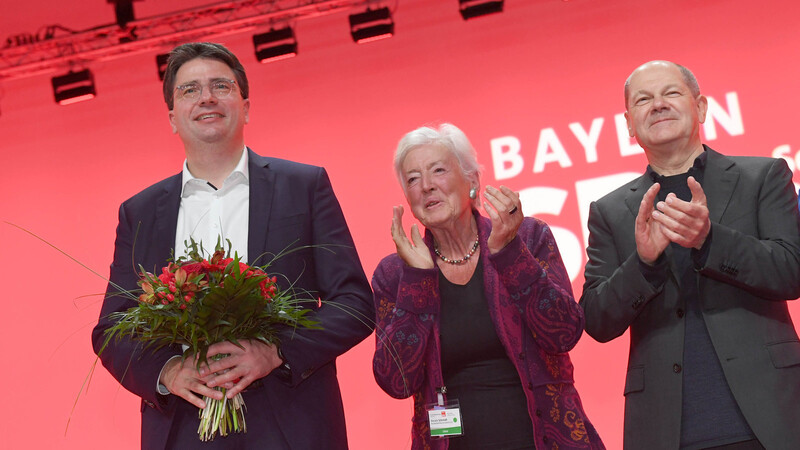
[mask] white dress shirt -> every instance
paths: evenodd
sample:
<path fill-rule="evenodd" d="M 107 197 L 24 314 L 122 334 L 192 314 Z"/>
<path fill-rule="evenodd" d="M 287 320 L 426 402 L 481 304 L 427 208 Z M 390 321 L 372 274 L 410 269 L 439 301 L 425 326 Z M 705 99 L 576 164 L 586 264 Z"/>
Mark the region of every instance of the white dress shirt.
<path fill-rule="evenodd" d="M 237 165 L 232 172 L 224 181 L 222 187 L 218 189 L 205 180 L 194 177 L 189 170 L 187 160 L 183 163 L 181 200 L 179 208 L 176 231 L 175 258 L 186 255 L 186 243 L 192 237 L 198 244 L 202 243 L 208 259 L 212 256 L 219 237 L 227 252 L 228 248 L 225 238 L 231 241 L 231 257 L 237 253 L 242 262 L 247 262 L 248 230 L 249 226 L 249 180 L 248 155 L 246 147 Z M 159 382 L 156 390 L 163 395 L 170 395 L 169 390 Z M 181 356 L 174 356 L 171 360 Z M 163 367 L 159 379 L 163 373 Z"/>
<path fill-rule="evenodd" d="M 186 160 L 183 166 L 181 200 L 178 213 L 175 246 L 175 258 L 186 254 L 185 242 L 192 238 L 198 243 L 202 242 L 208 258 L 213 254 L 218 238 L 228 251 L 227 238 L 231 243 L 231 258 L 236 252 L 242 262 L 247 262 L 249 204 L 249 183 L 248 154 L 245 148 L 237 165 L 229 176 L 225 179 L 221 188 L 214 187 L 208 181 L 194 177 L 189 170 Z"/>

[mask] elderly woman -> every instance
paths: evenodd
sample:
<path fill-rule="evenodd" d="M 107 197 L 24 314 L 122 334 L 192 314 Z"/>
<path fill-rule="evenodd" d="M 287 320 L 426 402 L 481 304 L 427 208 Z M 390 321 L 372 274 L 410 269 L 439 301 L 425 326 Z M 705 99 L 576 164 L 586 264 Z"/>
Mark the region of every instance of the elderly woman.
<path fill-rule="evenodd" d="M 377 314 L 377 345 L 372 368 L 378 384 L 390 395 L 399 399 L 414 395 L 413 449 L 596 449 L 605 447 L 585 414 L 573 382 L 573 367 L 567 353 L 578 341 L 584 326 L 583 312 L 572 296 L 571 286 L 551 231 L 543 221 L 523 216 L 518 195 L 506 187 L 485 187 L 483 206 L 488 218 L 478 213 L 480 174 L 475 152 L 465 135 L 456 127 L 446 123 L 437 130 L 425 127 L 409 132 L 400 140 L 394 159 L 395 169 L 412 213 L 426 229 L 424 239 L 416 225 L 412 225 L 409 239 L 402 227 L 403 207 L 394 207 L 391 231 L 398 252 L 382 259 L 372 278 Z"/>

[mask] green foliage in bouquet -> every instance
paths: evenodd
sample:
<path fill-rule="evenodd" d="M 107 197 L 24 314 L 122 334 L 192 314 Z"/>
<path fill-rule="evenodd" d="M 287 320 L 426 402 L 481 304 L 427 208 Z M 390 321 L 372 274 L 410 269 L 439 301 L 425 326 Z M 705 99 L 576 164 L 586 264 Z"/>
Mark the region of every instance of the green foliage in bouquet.
<path fill-rule="evenodd" d="M 174 345 L 184 345 L 183 358 L 196 357 L 197 367 L 208 364 L 207 350 L 211 344 L 228 341 L 240 346 L 239 340 L 255 340 L 274 345 L 279 344 L 278 332 L 288 327 L 320 329 L 318 322 L 306 316 L 309 310 L 302 305 L 316 302 L 309 293 L 279 288 L 276 275 L 270 276 L 267 271 L 271 263 L 263 266 L 250 266 L 240 261 L 238 255 L 230 256 L 218 242 L 211 258 L 205 259 L 202 245 L 192 240 L 186 243 L 186 255 L 163 267 L 160 275 L 153 275 L 140 266 L 138 285 L 142 288 L 136 306 L 109 316 L 115 324 L 105 331 L 106 338 L 100 352 L 104 350 L 112 339 L 127 337 L 142 343 L 145 350 L 155 350 Z M 212 440 L 218 431 L 223 437 L 230 432 L 246 431 L 243 397 L 239 394 L 233 398 L 220 401 L 204 396 L 207 407 L 199 412 L 201 420 L 198 432 L 201 440 Z M 285 251 L 275 256 L 274 260 L 289 253 Z"/>
<path fill-rule="evenodd" d="M 110 318 L 117 323 L 107 330 L 103 349 L 112 338 L 128 337 L 142 342 L 146 348 L 158 349 L 177 344 L 188 347 L 183 355 L 198 355 L 198 366 L 207 363 L 207 350 L 211 344 L 227 341 L 237 344 L 240 339 L 250 339 L 278 345 L 278 332 L 283 326 L 319 329 L 318 322 L 305 316 L 310 311 L 302 306 L 313 301 L 310 295 L 303 299 L 292 289 L 281 290 L 277 284 L 277 276 L 268 276 L 268 266 L 250 266 L 240 261 L 238 256 L 231 257 L 217 244 L 216 250 L 210 259 L 203 258 L 202 245 L 191 239 L 187 244 L 187 256 L 182 257 L 162 268 L 162 273 L 156 276 L 140 267 L 140 278 L 138 283 L 142 290 L 136 306 L 122 312 L 113 313 Z"/>

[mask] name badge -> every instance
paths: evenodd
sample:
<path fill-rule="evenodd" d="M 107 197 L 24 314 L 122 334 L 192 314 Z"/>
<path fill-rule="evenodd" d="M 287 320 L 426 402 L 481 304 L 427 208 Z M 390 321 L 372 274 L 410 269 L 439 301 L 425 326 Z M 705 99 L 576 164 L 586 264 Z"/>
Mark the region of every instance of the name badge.
<path fill-rule="evenodd" d="M 428 405 L 427 409 L 430 431 L 432 437 L 441 437 L 458 436 L 463 434 L 463 427 L 461 419 L 460 407 L 457 400 L 448 402 L 443 405 L 435 404 Z"/>

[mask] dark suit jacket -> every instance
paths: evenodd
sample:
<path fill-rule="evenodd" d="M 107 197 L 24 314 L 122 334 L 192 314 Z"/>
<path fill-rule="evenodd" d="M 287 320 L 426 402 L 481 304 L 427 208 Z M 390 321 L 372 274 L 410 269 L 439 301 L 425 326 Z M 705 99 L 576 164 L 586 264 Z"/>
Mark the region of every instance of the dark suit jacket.
<path fill-rule="evenodd" d="M 729 386 L 744 416 L 759 440 L 768 449 L 800 449 L 800 344 L 785 301 L 800 297 L 800 220 L 791 173 L 783 160 L 754 157 L 726 157 L 706 147 L 708 153 L 703 184 L 712 223 L 712 233 L 708 257 L 698 276 L 700 302 L 706 325 Z M 683 352 L 685 304 L 679 296 L 678 275 L 669 267 L 666 284 L 656 289 L 641 274 L 634 239 L 634 222 L 643 195 L 653 182 L 648 176 L 641 176 L 591 204 L 588 227 L 590 231 L 584 290 L 580 302 L 585 311 L 587 332 L 598 341 L 605 342 L 620 336 L 630 327 L 630 350 L 625 389 L 626 398 L 624 444 L 631 449 L 678 449 L 680 437 L 682 380 L 680 373 Z M 666 256 L 671 265 L 671 252 L 667 247 Z"/>
<path fill-rule="evenodd" d="M 336 374 L 335 359 L 371 333 L 374 314 L 371 292 L 339 204 L 324 169 L 279 159 L 262 157 L 249 150 L 250 185 L 248 255 L 251 263 L 264 264 L 266 260 L 253 261 L 265 253 L 275 254 L 287 248 L 316 245 L 281 257 L 270 268 L 270 272 L 282 274 L 300 288 L 316 293 L 325 303 L 313 312 L 324 329 L 287 332 L 281 338 L 282 353 L 291 366 L 291 377 L 282 377 L 275 371 L 245 391 L 247 433 L 218 438 L 210 443 L 201 443 L 197 437 L 198 409 L 176 395 L 160 396 L 156 390 L 159 373 L 169 358 L 180 354 L 180 348 L 142 351 L 141 345 L 128 339 L 110 344 L 100 355 L 103 364 L 125 388 L 142 398 L 142 447 L 148 449 L 179 448 L 250 448 L 345 449 L 347 445 L 343 408 Z M 104 340 L 103 331 L 111 325 L 106 318 L 110 313 L 127 309 L 135 304 L 133 300 L 115 294 L 121 289 L 136 290 L 138 264 L 154 272 L 165 265 L 175 241 L 178 208 L 180 203 L 181 178 L 180 173 L 151 186 L 121 205 L 109 287 L 93 337 L 95 352 L 99 350 Z"/>

